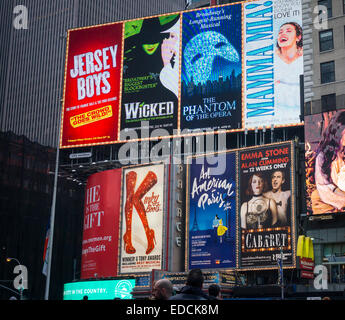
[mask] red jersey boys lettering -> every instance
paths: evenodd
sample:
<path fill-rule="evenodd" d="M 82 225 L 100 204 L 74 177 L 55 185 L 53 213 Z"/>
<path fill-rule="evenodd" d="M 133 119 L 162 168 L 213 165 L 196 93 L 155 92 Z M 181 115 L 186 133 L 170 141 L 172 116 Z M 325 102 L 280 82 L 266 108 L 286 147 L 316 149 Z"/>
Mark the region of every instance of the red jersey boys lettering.
<path fill-rule="evenodd" d="M 106 94 L 110 92 L 111 88 L 107 79 L 110 77 L 110 72 L 105 70 L 116 67 L 116 57 L 118 45 L 114 45 L 100 49 L 98 49 L 93 52 L 89 52 L 74 56 L 74 69 L 69 70 L 71 78 L 77 78 L 78 96 L 78 100 L 82 100 L 86 97 L 91 98 L 96 94 L 98 96 L 102 93 Z M 85 79 L 84 75 L 89 75 Z M 94 74 L 95 72 L 99 73 Z"/>

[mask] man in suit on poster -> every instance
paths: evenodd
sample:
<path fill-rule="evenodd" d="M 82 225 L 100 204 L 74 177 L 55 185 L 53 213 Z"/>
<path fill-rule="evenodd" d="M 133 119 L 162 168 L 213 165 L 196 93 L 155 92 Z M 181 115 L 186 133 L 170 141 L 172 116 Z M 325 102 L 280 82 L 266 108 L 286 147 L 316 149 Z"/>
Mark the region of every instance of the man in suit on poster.
<path fill-rule="evenodd" d="M 282 191 L 282 187 L 285 182 L 285 172 L 281 170 L 277 170 L 272 173 L 271 178 L 272 190 L 265 193 L 264 195 L 269 198 L 274 199 L 277 205 L 278 217 L 278 226 L 284 226 L 288 224 L 288 215 L 290 204 L 291 190 Z"/>

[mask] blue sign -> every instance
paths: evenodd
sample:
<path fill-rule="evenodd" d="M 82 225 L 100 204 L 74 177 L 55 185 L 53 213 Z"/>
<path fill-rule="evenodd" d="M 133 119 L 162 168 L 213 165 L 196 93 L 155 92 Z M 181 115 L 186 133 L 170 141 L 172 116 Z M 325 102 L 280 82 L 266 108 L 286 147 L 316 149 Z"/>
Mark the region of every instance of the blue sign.
<path fill-rule="evenodd" d="M 228 153 L 222 158 L 225 170 L 221 175 L 206 162 L 202 164 L 197 163 L 200 159 L 195 157 L 190 165 L 189 186 L 189 233 L 188 243 L 189 269 L 196 268 L 206 269 L 209 268 L 236 268 L 236 153 Z"/>

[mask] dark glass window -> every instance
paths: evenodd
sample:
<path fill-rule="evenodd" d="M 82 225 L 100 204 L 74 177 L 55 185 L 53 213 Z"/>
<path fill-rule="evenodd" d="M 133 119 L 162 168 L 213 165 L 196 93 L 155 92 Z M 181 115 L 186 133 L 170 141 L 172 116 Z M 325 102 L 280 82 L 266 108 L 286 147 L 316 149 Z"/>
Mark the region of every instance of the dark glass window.
<path fill-rule="evenodd" d="M 319 0 L 318 3 L 319 6 L 323 5 L 323 6 L 327 7 L 327 14 L 328 18 L 331 18 L 332 16 L 332 0 Z"/>
<path fill-rule="evenodd" d="M 334 49 L 333 36 L 333 30 L 331 29 L 327 30 L 321 31 L 319 33 L 319 40 L 320 48 L 320 52 Z"/>
<path fill-rule="evenodd" d="M 321 110 L 322 112 L 334 110 L 336 109 L 336 95 L 334 94 L 327 94 L 329 95 L 325 95 L 321 96 Z"/>
<path fill-rule="evenodd" d="M 321 83 L 325 83 L 334 82 L 335 80 L 335 65 L 334 61 L 330 61 L 330 62 L 321 63 L 320 65 L 321 77 Z"/>

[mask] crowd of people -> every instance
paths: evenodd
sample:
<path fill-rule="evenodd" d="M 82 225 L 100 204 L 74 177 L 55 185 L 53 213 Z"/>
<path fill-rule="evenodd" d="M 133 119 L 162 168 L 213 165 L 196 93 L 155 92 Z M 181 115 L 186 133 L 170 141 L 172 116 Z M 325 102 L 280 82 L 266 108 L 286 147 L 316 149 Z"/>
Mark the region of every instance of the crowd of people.
<path fill-rule="evenodd" d="M 175 289 L 172 284 L 170 280 L 166 279 L 161 279 L 156 281 L 153 285 L 152 290 L 152 294 L 150 299 L 155 300 L 221 300 L 221 290 L 219 285 L 215 284 L 211 284 L 208 288 L 208 294 L 203 291 L 204 277 L 202 271 L 199 269 L 191 269 L 187 276 L 186 283 L 180 290 Z"/>

